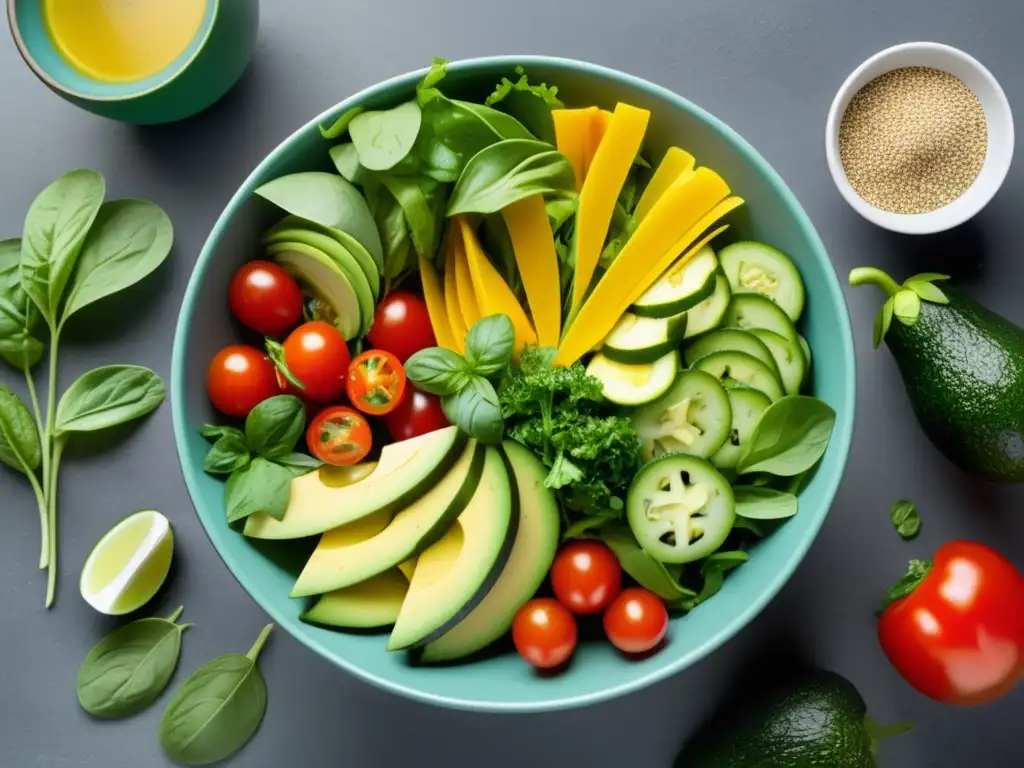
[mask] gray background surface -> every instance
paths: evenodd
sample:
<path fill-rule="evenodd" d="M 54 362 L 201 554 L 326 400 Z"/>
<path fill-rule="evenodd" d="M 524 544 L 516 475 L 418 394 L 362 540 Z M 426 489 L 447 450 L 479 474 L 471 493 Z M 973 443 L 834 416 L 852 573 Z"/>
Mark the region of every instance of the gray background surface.
<path fill-rule="evenodd" d="M 775 0 L 629 0 L 519 0 L 515 3 L 457 0 L 357 3 L 346 0 L 264 0 L 260 41 L 252 67 L 234 91 L 207 113 L 175 126 L 145 129 L 121 126 L 79 111 L 49 93 L 24 66 L 6 34 L 0 39 L 0 236 L 16 236 L 29 202 L 41 187 L 71 167 L 93 167 L 106 174 L 109 197 L 145 196 L 161 204 L 175 221 L 177 241 L 172 257 L 130 302 L 120 303 L 118 323 L 73 328 L 62 347 L 62 386 L 97 363 L 136 362 L 168 376 L 173 329 L 186 282 L 205 237 L 233 190 L 268 151 L 309 117 L 379 79 L 422 66 L 434 55 L 459 58 L 499 53 L 544 53 L 585 59 L 625 70 L 672 88 L 725 120 L 754 144 L 787 180 L 814 220 L 841 277 L 853 266 L 876 263 L 901 277 L 922 270 L 951 270 L 989 306 L 1023 324 L 1024 163 L 1017 162 L 995 201 L 971 223 L 947 235 L 916 240 L 884 233 L 861 220 L 843 202 L 828 176 L 822 145 L 824 120 L 832 97 L 846 75 L 867 56 L 894 43 L 923 38 L 956 45 L 979 57 L 1001 81 L 1015 110 L 1024 117 L 1024 4 L 1016 0 Z M 876 642 L 871 610 L 911 557 L 926 557 L 950 538 L 973 538 L 996 546 L 1024 567 L 1024 491 L 974 482 L 943 461 L 916 427 L 891 356 L 870 347 L 870 326 L 880 297 L 863 288 L 847 292 L 857 337 L 860 397 L 855 441 L 845 480 L 824 529 L 797 574 L 770 607 L 740 635 L 697 667 L 640 693 L 590 709 L 538 716 L 481 716 L 431 708 L 383 693 L 346 675 L 278 632 L 260 661 L 271 692 L 269 710 L 258 737 L 230 763 L 239 766 L 529 765 L 668 766 L 680 745 L 759 653 L 798 649 L 806 660 L 838 671 L 857 683 L 877 721 L 915 720 L 917 730 L 882 747 L 881 765 L 914 768 L 1010 766 L 1024 764 L 1024 688 L 988 707 L 962 711 L 932 703 L 908 688 L 888 665 Z M 154 610 L 167 613 L 182 602 L 198 627 L 187 635 L 177 681 L 209 657 L 248 648 L 266 618 L 218 559 L 195 516 L 176 462 L 169 406 L 165 406 L 116 447 L 65 461 L 62 477 L 60 592 L 54 611 L 42 609 L 45 575 L 36 569 L 38 527 L 31 494 L 24 481 L 0 469 L 0 768 L 134 768 L 169 765 L 156 744 L 161 705 L 127 722 L 94 723 L 77 707 L 73 680 L 87 649 L 114 624 L 85 606 L 77 594 L 77 575 L 90 547 L 114 521 L 136 508 L 157 507 L 173 518 L 177 536 L 176 572 Z M 887 508 L 899 496 L 915 499 L 924 517 L 924 532 L 913 544 L 903 543 L 890 527 Z M 3 368 L 0 383 L 22 390 L 19 378 Z"/>

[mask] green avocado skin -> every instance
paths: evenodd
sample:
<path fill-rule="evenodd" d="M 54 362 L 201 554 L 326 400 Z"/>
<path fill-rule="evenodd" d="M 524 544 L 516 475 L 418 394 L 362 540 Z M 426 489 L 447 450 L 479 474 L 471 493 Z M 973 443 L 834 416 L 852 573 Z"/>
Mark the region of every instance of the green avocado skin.
<path fill-rule="evenodd" d="M 866 706 L 858 691 L 849 681 L 832 672 L 816 671 L 800 675 L 760 699 L 725 710 L 689 743 L 676 760 L 675 768 L 875 768 L 876 764 L 872 751 L 872 741 L 865 728 Z"/>
<path fill-rule="evenodd" d="M 1015 482 L 1024 480 L 1024 330 L 950 287 L 941 286 L 950 301 L 946 306 L 923 301 L 918 322 L 909 327 L 894 318 L 885 340 L 897 362 L 915 414 L 929 439 L 948 459 L 965 471 L 994 481 Z"/>

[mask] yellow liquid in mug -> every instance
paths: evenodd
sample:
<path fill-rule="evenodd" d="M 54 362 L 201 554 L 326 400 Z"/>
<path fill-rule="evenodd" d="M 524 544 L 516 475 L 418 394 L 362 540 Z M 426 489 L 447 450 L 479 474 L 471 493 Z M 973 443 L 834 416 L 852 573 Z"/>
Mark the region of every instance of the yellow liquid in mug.
<path fill-rule="evenodd" d="M 188 47 L 201 27 L 205 14 L 208 0 L 44 0 L 44 13 L 54 43 L 72 66 L 93 79 L 117 83 L 141 80 L 156 74 L 174 62 Z"/>

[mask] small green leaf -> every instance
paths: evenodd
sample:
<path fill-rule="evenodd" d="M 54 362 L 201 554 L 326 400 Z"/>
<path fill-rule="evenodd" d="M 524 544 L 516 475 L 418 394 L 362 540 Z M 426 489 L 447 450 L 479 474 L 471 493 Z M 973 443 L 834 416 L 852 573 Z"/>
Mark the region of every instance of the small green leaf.
<path fill-rule="evenodd" d="M 504 421 L 494 387 L 486 378 L 474 374 L 466 386 L 454 394 L 442 397 L 442 409 L 447 419 L 472 437 L 486 444 L 496 444 L 502 439 L 504 428 Z"/>
<path fill-rule="evenodd" d="M 304 405 L 299 398 L 289 395 L 278 395 L 263 401 L 253 408 L 247 416 L 245 424 L 245 435 L 249 450 L 264 457 L 273 459 L 290 453 L 304 432 L 306 417 Z"/>
<path fill-rule="evenodd" d="M 287 509 L 290 496 L 290 484 L 294 474 L 291 470 L 262 457 L 257 456 L 245 467 L 234 472 L 229 476 L 225 489 L 225 503 L 228 522 L 232 523 L 245 518 L 259 511 L 278 520 L 282 519 Z"/>
<path fill-rule="evenodd" d="M 41 316 L 35 303 L 22 288 L 20 275 L 21 239 L 0 240 L 0 357 L 19 370 L 30 369 L 41 359 L 43 352 L 43 343 L 33 335 Z"/>
<path fill-rule="evenodd" d="M 556 457 L 548 474 L 545 478 L 543 483 L 544 487 L 551 489 L 558 489 L 577 482 L 583 479 L 584 475 L 582 471 L 566 456 L 564 452 L 560 451 Z"/>
<path fill-rule="evenodd" d="M 906 540 L 910 540 L 916 537 L 921 527 L 921 520 L 913 502 L 906 500 L 898 500 L 891 507 L 890 514 L 892 522 L 900 536 Z"/>
<path fill-rule="evenodd" d="M 883 303 L 876 315 L 874 329 L 874 338 L 873 342 L 875 349 L 879 346 L 887 333 L 891 325 L 893 314 L 893 307 L 894 299 L 891 297 Z"/>
<path fill-rule="evenodd" d="M 822 457 L 828 445 L 836 417 L 835 411 L 827 404 L 817 398 L 796 395 L 783 397 L 765 410 L 752 436 L 746 443 L 737 468 L 740 473 L 764 472 L 785 477 L 801 474 L 815 465 Z"/>
<path fill-rule="evenodd" d="M 322 126 L 318 126 L 321 135 L 324 139 L 333 140 L 341 137 L 347 131 L 352 120 L 364 111 L 364 107 L 358 106 L 349 109 L 343 113 L 326 129 Z"/>
<path fill-rule="evenodd" d="M 280 343 L 270 338 L 265 338 L 265 346 L 268 356 L 275 367 L 288 382 L 301 391 L 305 391 L 305 385 L 299 378 L 295 376 L 286 363 L 284 349 Z"/>
<path fill-rule="evenodd" d="M 899 322 L 908 327 L 915 325 L 919 317 L 921 308 L 921 300 L 917 293 L 911 290 L 904 289 L 899 291 L 893 298 L 893 314 Z"/>
<path fill-rule="evenodd" d="M 772 520 L 788 518 L 797 514 L 798 508 L 798 498 L 792 494 L 766 487 L 746 486 L 734 486 L 735 513 L 744 518 L 760 520 Z"/>
<path fill-rule="evenodd" d="M 949 299 L 940 288 L 929 282 L 911 279 L 904 283 L 904 288 L 911 290 L 918 295 L 921 299 L 937 304 L 944 305 L 949 303 Z"/>
<path fill-rule="evenodd" d="M 669 606 L 689 611 L 718 594 L 724 585 L 725 575 L 728 571 L 749 560 L 749 555 L 742 551 L 727 551 L 714 553 L 704 560 L 700 571 L 704 581 L 701 591 L 693 598 L 683 600 Z"/>
<path fill-rule="evenodd" d="M 84 374 L 71 385 L 62 397 L 57 408 L 56 419 L 56 434 L 72 432 L 94 432 L 140 418 L 154 410 L 163 402 L 165 394 L 164 384 L 156 373 L 145 367 L 130 365 L 113 365 L 95 369 Z"/>
<path fill-rule="evenodd" d="M 228 426 L 219 426 L 206 424 L 198 432 L 205 438 L 215 441 L 227 435 L 236 435 L 244 440 L 244 433 L 240 430 L 234 427 Z"/>
<path fill-rule="evenodd" d="M 10 390 L 0 386 L 0 461 L 18 471 L 23 473 L 34 472 L 40 465 L 42 454 L 39 432 L 27 406 Z"/>
<path fill-rule="evenodd" d="M 924 580 L 930 574 L 932 567 L 932 562 L 916 560 L 910 560 L 908 571 L 897 583 L 886 592 L 885 598 L 879 612 L 880 614 L 893 603 L 911 594 Z"/>
<path fill-rule="evenodd" d="M 466 387 L 469 383 L 473 373 L 464 357 L 453 351 L 438 346 L 419 351 L 409 358 L 404 367 L 408 379 L 423 391 L 440 396 L 453 395 Z"/>
<path fill-rule="evenodd" d="M 439 244 L 444 224 L 444 207 L 448 188 L 434 180 L 426 177 L 404 177 L 384 174 L 380 177 L 380 181 L 399 205 L 407 226 L 407 230 L 417 254 L 432 261 Z M 390 277 L 395 278 L 403 271 L 389 266 L 385 260 L 385 267 Z"/>
<path fill-rule="evenodd" d="M 465 341 L 465 361 L 474 374 L 484 376 L 491 376 L 506 369 L 511 361 L 515 345 L 515 330 L 510 318 L 502 313 L 485 317 L 475 323 L 469 331 Z"/>
<path fill-rule="evenodd" d="M 243 434 L 236 429 L 235 433 L 226 434 L 219 438 L 209 450 L 204 460 L 203 467 L 206 472 L 212 474 L 229 474 L 247 465 L 251 457 Z"/>
<path fill-rule="evenodd" d="M 949 275 L 938 273 L 922 273 L 911 276 L 906 282 L 923 282 L 932 283 L 938 281 L 943 281 L 951 279 Z"/>
<path fill-rule="evenodd" d="M 667 601 L 678 601 L 696 598 L 697 593 L 681 585 L 678 580 L 667 570 L 666 566 L 656 560 L 640 547 L 628 527 L 619 524 L 603 527 L 600 533 L 601 538 L 609 547 L 615 555 L 624 571 L 640 585 Z"/>
<path fill-rule="evenodd" d="M 605 515 L 590 515 L 578 519 L 573 522 L 567 527 L 562 535 L 562 541 L 580 538 L 595 538 L 599 529 L 618 518 Z"/>
<path fill-rule="evenodd" d="M 349 124 L 348 129 L 362 166 L 373 171 L 385 171 L 391 169 L 409 154 L 419 133 L 422 120 L 421 108 L 415 99 L 388 110 L 366 111 L 354 117 Z"/>
<path fill-rule="evenodd" d="M 289 470 L 293 476 L 299 476 L 307 474 L 318 469 L 323 466 L 323 462 L 305 454 L 299 453 L 291 453 L 275 458 L 275 463 Z"/>

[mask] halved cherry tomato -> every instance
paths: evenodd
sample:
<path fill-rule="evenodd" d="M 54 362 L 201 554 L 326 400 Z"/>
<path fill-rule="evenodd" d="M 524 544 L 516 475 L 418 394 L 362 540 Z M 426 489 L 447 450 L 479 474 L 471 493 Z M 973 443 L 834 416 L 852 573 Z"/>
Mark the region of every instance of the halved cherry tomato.
<path fill-rule="evenodd" d="M 263 351 L 246 345 L 232 345 L 223 349 L 215 355 L 208 368 L 206 381 L 208 396 L 216 409 L 229 416 L 244 418 L 257 404 L 279 393 L 274 366 Z"/>
<path fill-rule="evenodd" d="M 557 599 L 575 614 L 590 614 L 599 612 L 611 603 L 621 588 L 622 570 L 617 558 L 605 544 L 590 540 L 579 540 L 568 543 L 561 548 L 555 558 L 550 573 L 552 588 Z"/>
<path fill-rule="evenodd" d="M 344 390 L 346 377 L 351 358 L 346 342 L 340 332 L 333 326 L 323 321 L 312 321 L 301 325 L 292 332 L 283 343 L 284 362 L 293 376 L 303 384 L 302 394 L 310 400 L 320 403 L 328 402 L 338 397 Z"/>
<path fill-rule="evenodd" d="M 611 643 L 621 652 L 635 654 L 652 650 L 662 641 L 668 629 L 668 613 L 661 599 L 650 591 L 640 588 L 630 588 L 622 591 L 606 610 L 603 619 L 604 630 Z"/>
<path fill-rule="evenodd" d="M 407 383 L 405 394 L 397 408 L 385 417 L 384 421 L 393 439 L 399 441 L 410 439 L 449 426 L 449 422 L 445 416 L 438 397 L 421 391 Z"/>
<path fill-rule="evenodd" d="M 546 669 L 558 666 L 568 660 L 574 652 L 577 643 L 578 633 L 575 618 L 562 604 L 555 600 L 547 598 L 529 600 L 517 613 L 513 621 L 512 634 L 514 643 L 521 656 L 537 668 Z"/>
<path fill-rule="evenodd" d="M 308 428 L 306 436 L 308 449 L 312 455 L 328 464 L 339 466 L 348 466 L 360 462 L 370 451 L 372 444 L 371 430 L 367 421 L 362 415 L 348 407 L 340 406 L 329 406 L 318 414 Z"/>
<path fill-rule="evenodd" d="M 1024 577 L 1011 562 L 990 547 L 968 541 L 953 541 L 938 548 L 933 563 L 913 562 L 908 576 L 894 589 L 905 596 L 895 600 L 883 611 L 878 624 L 878 633 L 883 651 L 903 678 L 926 696 L 949 705 L 974 705 L 994 701 L 1009 691 L 1024 677 Z"/>
<path fill-rule="evenodd" d="M 426 348 L 437 346 L 425 301 L 414 293 L 407 291 L 393 291 L 378 306 L 372 328 L 368 335 L 369 342 L 376 348 L 391 352 L 404 364 L 412 354 Z"/>
<path fill-rule="evenodd" d="M 406 374 L 397 357 L 389 352 L 381 350 L 370 350 L 359 355 L 350 363 L 346 384 L 346 389 L 349 399 L 353 406 L 364 413 L 377 416 L 387 414 L 393 411 L 399 406 L 406 389 Z"/>
<path fill-rule="evenodd" d="M 229 305 L 236 318 L 245 325 L 263 335 L 281 335 L 296 325 L 302 319 L 302 294 L 296 280 L 281 267 L 273 262 L 257 260 L 244 264 L 234 275 L 229 285 Z"/>

